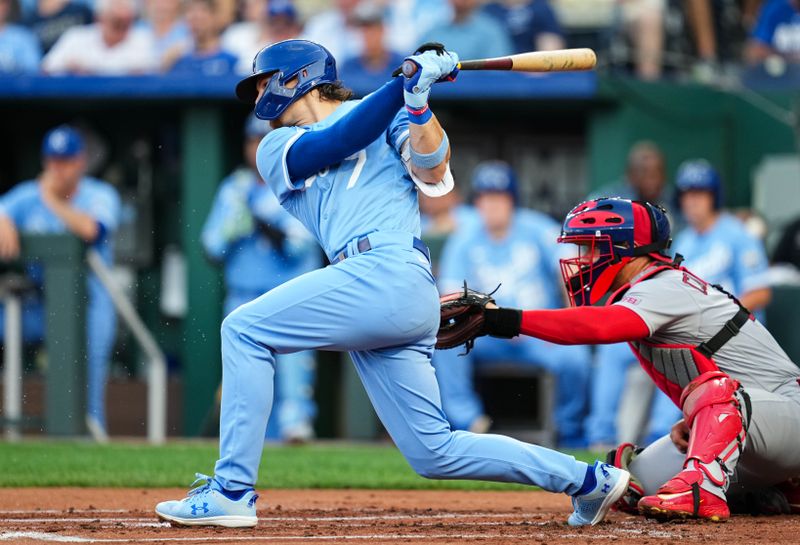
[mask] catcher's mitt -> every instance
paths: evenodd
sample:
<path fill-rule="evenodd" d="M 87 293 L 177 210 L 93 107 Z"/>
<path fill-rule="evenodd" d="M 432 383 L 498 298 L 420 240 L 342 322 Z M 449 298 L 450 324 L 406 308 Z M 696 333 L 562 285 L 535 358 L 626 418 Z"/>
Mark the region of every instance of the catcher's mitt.
<path fill-rule="evenodd" d="M 465 344 L 467 354 L 472 349 L 476 338 L 487 334 L 485 323 L 485 315 L 486 305 L 496 302 L 491 296 L 494 292 L 487 294 L 470 289 L 464 281 L 464 291 L 444 295 L 440 299 L 440 325 L 437 336 L 436 349 L 449 349 Z"/>

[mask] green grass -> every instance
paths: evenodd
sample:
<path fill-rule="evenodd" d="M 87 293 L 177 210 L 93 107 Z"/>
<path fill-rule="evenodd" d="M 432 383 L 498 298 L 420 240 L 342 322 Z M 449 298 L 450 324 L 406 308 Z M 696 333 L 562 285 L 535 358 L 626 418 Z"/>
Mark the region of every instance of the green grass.
<path fill-rule="evenodd" d="M 0 443 L 0 487 L 65 486 L 98 487 L 187 487 L 196 471 L 212 475 L 217 453 L 216 443 L 207 442 L 175 442 L 158 448 L 142 444 L 120 443 L 105 445 L 66 441 L 37 441 L 14 444 Z M 468 481 L 430 481 L 417 476 L 394 446 L 340 444 L 336 443 L 296 447 L 268 446 L 263 455 L 258 486 L 275 488 L 431 489 L 501 490 L 519 488 L 514 485 Z M 581 460 L 590 461 L 595 457 L 590 453 L 581 451 L 572 453 Z"/>

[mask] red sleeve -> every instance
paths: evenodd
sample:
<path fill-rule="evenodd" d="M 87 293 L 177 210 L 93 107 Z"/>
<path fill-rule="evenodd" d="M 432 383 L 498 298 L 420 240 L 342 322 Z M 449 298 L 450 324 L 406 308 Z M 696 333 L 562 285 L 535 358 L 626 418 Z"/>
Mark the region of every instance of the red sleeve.
<path fill-rule="evenodd" d="M 525 335 L 536 337 L 553 343 L 569 345 L 590 344 L 606 344 L 644 339 L 650 335 L 648 326 L 635 312 L 623 306 L 613 305 L 601 307 L 585 306 L 552 310 L 523 310 L 520 332 Z"/>

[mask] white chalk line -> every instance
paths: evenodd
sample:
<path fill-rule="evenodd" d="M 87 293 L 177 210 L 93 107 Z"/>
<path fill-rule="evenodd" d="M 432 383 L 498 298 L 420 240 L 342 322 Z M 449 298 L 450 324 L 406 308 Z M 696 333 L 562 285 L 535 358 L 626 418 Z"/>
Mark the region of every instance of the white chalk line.
<path fill-rule="evenodd" d="M 518 518 L 525 515 L 518 513 L 447 513 L 437 514 L 380 515 L 366 516 L 314 516 L 302 517 L 294 516 L 278 517 L 274 516 L 266 517 L 259 517 L 259 522 L 333 522 L 364 521 L 368 522 L 381 521 L 439 519 L 474 519 L 479 518 L 492 519 Z M 151 521 L 157 518 L 155 514 L 151 517 L 62 517 L 32 518 L 0 518 L 0 523 L 16 524 L 58 522 L 73 523 L 78 522 L 142 522 Z"/>
<path fill-rule="evenodd" d="M 0 534 L 0 541 L 15 539 L 29 539 L 52 542 L 103 543 L 185 542 L 236 542 L 245 541 L 253 543 L 267 541 L 271 542 L 282 541 L 334 541 L 341 540 L 345 541 L 372 540 L 386 541 L 409 540 L 437 540 L 441 539 L 454 540 L 482 540 L 491 539 L 514 540 L 524 539 L 553 540 L 579 539 L 584 540 L 615 540 L 621 537 L 617 534 L 586 534 L 568 533 L 554 534 L 536 533 L 520 535 L 494 534 L 481 533 L 469 534 L 387 534 L 320 536 L 208 536 L 184 537 L 134 538 L 87 538 L 76 536 L 53 534 L 38 532 L 10 532 Z M 659 537 L 648 534 L 647 537 Z"/>
<path fill-rule="evenodd" d="M 96 513 L 104 514 L 105 513 L 124 513 L 129 512 L 129 510 L 119 509 L 64 509 L 60 510 L 52 509 L 37 509 L 35 510 L 0 510 L 0 515 L 42 514 L 53 514 Z"/>

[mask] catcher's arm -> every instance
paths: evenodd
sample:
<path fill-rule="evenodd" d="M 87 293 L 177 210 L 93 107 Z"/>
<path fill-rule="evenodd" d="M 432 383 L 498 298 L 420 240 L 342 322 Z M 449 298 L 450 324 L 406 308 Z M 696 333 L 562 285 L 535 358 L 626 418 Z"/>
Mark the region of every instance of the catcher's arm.
<path fill-rule="evenodd" d="M 497 307 L 491 296 L 468 288 L 465 283 L 464 290 L 441 297 L 441 319 L 436 348 L 447 349 L 466 344 L 467 354 L 473 346 L 476 338 L 487 335 L 502 338 L 512 338 L 521 334 L 564 345 L 589 344 L 604 344 L 640 340 L 650 336 L 649 327 L 637 313 L 627 307 L 616 305 L 605 307 L 578 307 L 549 310 L 521 310 Z"/>

